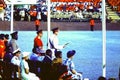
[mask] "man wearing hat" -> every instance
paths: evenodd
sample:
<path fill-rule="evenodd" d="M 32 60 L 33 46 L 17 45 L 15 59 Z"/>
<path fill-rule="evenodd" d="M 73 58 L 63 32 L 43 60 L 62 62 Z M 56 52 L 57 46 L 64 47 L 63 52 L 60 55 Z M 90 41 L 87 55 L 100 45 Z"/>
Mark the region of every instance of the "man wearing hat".
<path fill-rule="evenodd" d="M 37 50 L 39 50 L 40 54 L 43 49 L 43 43 L 41 39 L 43 34 L 43 32 L 44 31 L 41 30 L 37 31 L 37 35 L 34 39 L 34 48 Z"/>
<path fill-rule="evenodd" d="M 10 45 L 12 49 L 12 52 L 18 49 L 19 48 L 17 43 L 18 37 L 18 32 L 16 31 L 12 33 L 11 34 L 11 39 L 9 43 L 9 47 Z"/>
<path fill-rule="evenodd" d="M 72 60 L 74 55 L 75 55 L 76 51 L 74 50 L 70 50 L 72 51 L 68 51 L 67 54 L 67 58 L 64 62 L 63 64 L 67 66 L 68 70 L 68 75 L 72 75 L 72 79 L 77 79 L 78 80 L 78 79 L 82 80 L 82 74 L 78 73 L 75 69 L 75 66 Z"/>
<path fill-rule="evenodd" d="M 12 63 L 16 65 L 20 66 L 20 54 L 21 52 L 19 48 L 13 51 L 13 53 L 14 56 L 13 57 L 11 60 L 11 64 Z"/>
<path fill-rule="evenodd" d="M 54 52 L 57 50 L 60 50 L 64 48 L 68 43 L 67 43 L 63 45 L 59 45 L 59 41 L 58 36 L 59 28 L 57 27 L 52 29 L 53 33 L 54 34 L 50 37 L 49 42 L 50 46 L 50 50 L 51 48 L 53 53 L 52 55 L 52 58 L 55 58 Z"/>
<path fill-rule="evenodd" d="M 13 51 L 13 55 L 14 55 L 11 60 L 11 64 L 12 62 L 13 64 L 18 66 L 18 72 L 16 73 L 18 78 L 20 78 L 20 54 L 21 52 L 19 48 Z"/>

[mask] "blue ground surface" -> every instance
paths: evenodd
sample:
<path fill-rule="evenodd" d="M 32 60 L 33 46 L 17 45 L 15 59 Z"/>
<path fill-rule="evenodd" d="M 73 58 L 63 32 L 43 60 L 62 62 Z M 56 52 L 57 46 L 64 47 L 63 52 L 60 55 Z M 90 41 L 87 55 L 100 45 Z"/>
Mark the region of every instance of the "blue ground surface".
<path fill-rule="evenodd" d="M 102 75 L 102 31 L 93 31 L 95 32 L 87 31 L 61 31 L 58 36 L 59 36 L 60 44 L 63 44 L 67 42 L 71 43 L 68 46 L 62 50 L 63 52 L 63 59 L 66 59 L 66 54 L 68 50 L 72 50 L 72 49 L 76 50 L 77 53 L 76 54 L 74 57 L 73 61 L 74 61 L 76 68 L 77 71 L 79 72 L 83 72 L 83 77 L 86 77 L 90 79 L 91 80 L 97 80 L 98 77 Z M 117 79 L 118 80 L 118 73 L 120 65 L 120 31 L 107 31 L 107 41 L 106 43 L 107 47 L 106 51 L 107 57 L 107 66 L 106 74 L 107 80 L 109 77 L 113 77 Z M 19 31 L 19 36 L 18 43 L 22 51 L 27 51 L 31 52 L 31 50 L 33 46 L 33 40 L 36 35 L 36 32 L 34 31 Z M 44 43 L 44 47 L 46 50 L 47 36 L 47 32 L 45 31 L 44 30 L 42 39 Z M 0 33 L 9 33 L 11 32 L 5 31 L 0 31 Z"/>

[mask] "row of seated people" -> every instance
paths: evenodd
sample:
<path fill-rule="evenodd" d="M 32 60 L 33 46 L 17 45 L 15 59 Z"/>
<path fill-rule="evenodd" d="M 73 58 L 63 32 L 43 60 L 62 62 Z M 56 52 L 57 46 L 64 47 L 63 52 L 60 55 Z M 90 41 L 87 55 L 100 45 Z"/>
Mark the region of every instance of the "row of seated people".
<path fill-rule="evenodd" d="M 102 1 L 100 0 L 51 0 L 51 2 L 87 2 L 98 1 Z"/>
<path fill-rule="evenodd" d="M 95 19 L 100 19 L 101 17 L 101 13 L 93 12 L 94 13 L 90 12 L 85 12 L 79 11 L 77 12 L 51 12 L 51 18 L 53 19 L 57 19 L 64 20 L 62 19 L 70 20 L 77 19 L 75 20 L 79 19 L 77 20 L 83 20 L 91 18 L 91 17 Z"/>
<path fill-rule="evenodd" d="M 74 64 L 72 63 L 71 67 L 69 67 L 70 61 L 73 56 L 75 53 L 75 51 L 74 50 L 70 51 L 68 51 L 67 56 L 68 57 L 65 61 L 64 63 L 62 60 L 62 52 L 60 51 L 55 52 L 55 56 L 57 57 L 52 60 L 52 51 L 49 49 L 45 51 L 47 52 L 43 53 L 37 53 L 35 49 L 33 49 L 33 53 L 31 54 L 28 52 L 23 52 L 21 53 L 20 49 L 15 50 L 12 54 L 10 51 L 10 50 L 9 48 L 9 53 L 8 53 L 4 56 L 4 60 L 2 61 L 9 63 L 13 63 L 11 64 L 17 65 L 17 70 L 15 66 L 15 70 L 17 71 L 17 76 L 18 80 L 20 79 L 25 80 L 35 80 L 33 79 L 38 80 L 58 80 L 62 79 L 65 80 L 73 78 L 82 78 L 82 74 L 77 73 L 74 69 Z M 0 68 L 4 70 L 0 72 L 4 74 L 0 74 L 4 76 L 1 77 L 6 80 L 9 79 L 9 80 L 13 78 L 13 76 L 12 72 L 10 68 L 14 67 L 13 66 L 9 68 L 10 65 L 8 65 L 4 67 Z M 8 75 L 9 74 L 9 78 L 8 76 L 7 74 L 6 76 L 6 71 Z M 9 73 L 10 71 L 12 73 Z M 73 72 L 73 76 L 72 74 Z"/>
<path fill-rule="evenodd" d="M 112 9 L 118 12 L 120 12 L 120 1 L 118 0 L 107 0 L 108 4 L 113 7 L 112 8 Z"/>
<path fill-rule="evenodd" d="M 80 10 L 84 11 L 84 10 L 88 11 L 92 11 L 93 13 L 93 11 L 97 12 L 99 9 L 100 7 L 101 9 L 101 2 L 53 2 L 52 1 L 51 6 L 54 11 L 56 10 L 63 11 L 76 11 Z"/>

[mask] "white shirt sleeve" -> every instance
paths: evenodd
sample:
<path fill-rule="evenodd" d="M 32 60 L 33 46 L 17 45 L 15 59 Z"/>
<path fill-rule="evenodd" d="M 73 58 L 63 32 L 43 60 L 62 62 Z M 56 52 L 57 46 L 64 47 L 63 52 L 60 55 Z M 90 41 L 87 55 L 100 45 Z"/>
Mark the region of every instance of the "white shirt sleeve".
<path fill-rule="evenodd" d="M 13 63 L 15 65 L 20 66 L 20 60 L 15 56 L 11 59 L 11 63 Z"/>
<path fill-rule="evenodd" d="M 59 41 L 57 36 L 54 36 L 53 41 L 52 42 L 55 48 L 58 49 L 63 49 L 63 45 L 59 45 Z"/>

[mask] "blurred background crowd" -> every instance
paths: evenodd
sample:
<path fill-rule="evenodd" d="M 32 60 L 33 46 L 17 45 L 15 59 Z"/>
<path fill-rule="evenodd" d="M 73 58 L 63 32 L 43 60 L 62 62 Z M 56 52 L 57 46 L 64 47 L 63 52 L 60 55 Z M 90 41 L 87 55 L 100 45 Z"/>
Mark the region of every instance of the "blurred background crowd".
<path fill-rule="evenodd" d="M 54 21 L 58 20 L 61 21 L 67 21 L 65 20 L 70 21 L 74 20 L 77 21 L 87 21 L 91 18 L 93 18 L 97 20 L 101 20 L 102 10 L 102 1 L 100 0 L 51 0 L 51 7 L 50 5 L 51 11 L 51 20 Z M 24 5 L 26 4 L 21 4 L 17 5 L 19 4 L 14 5 L 14 20 L 17 21 L 33 21 L 37 19 L 44 21 L 47 21 L 47 4 L 46 0 L 38 0 L 37 3 L 38 4 L 30 4 Z M 120 1 L 116 0 L 106 0 L 106 14 L 107 14 L 106 16 L 107 20 L 118 20 L 119 22 L 120 18 Z M 0 16 L 1 14 L 0 18 L 1 20 L 10 21 L 11 13 L 11 5 L 9 4 L 8 3 L 4 9 L 1 3 L 0 5 Z M 4 12 L 4 14 L 1 13 Z M 4 11 L 2 10 L 5 9 Z"/>

